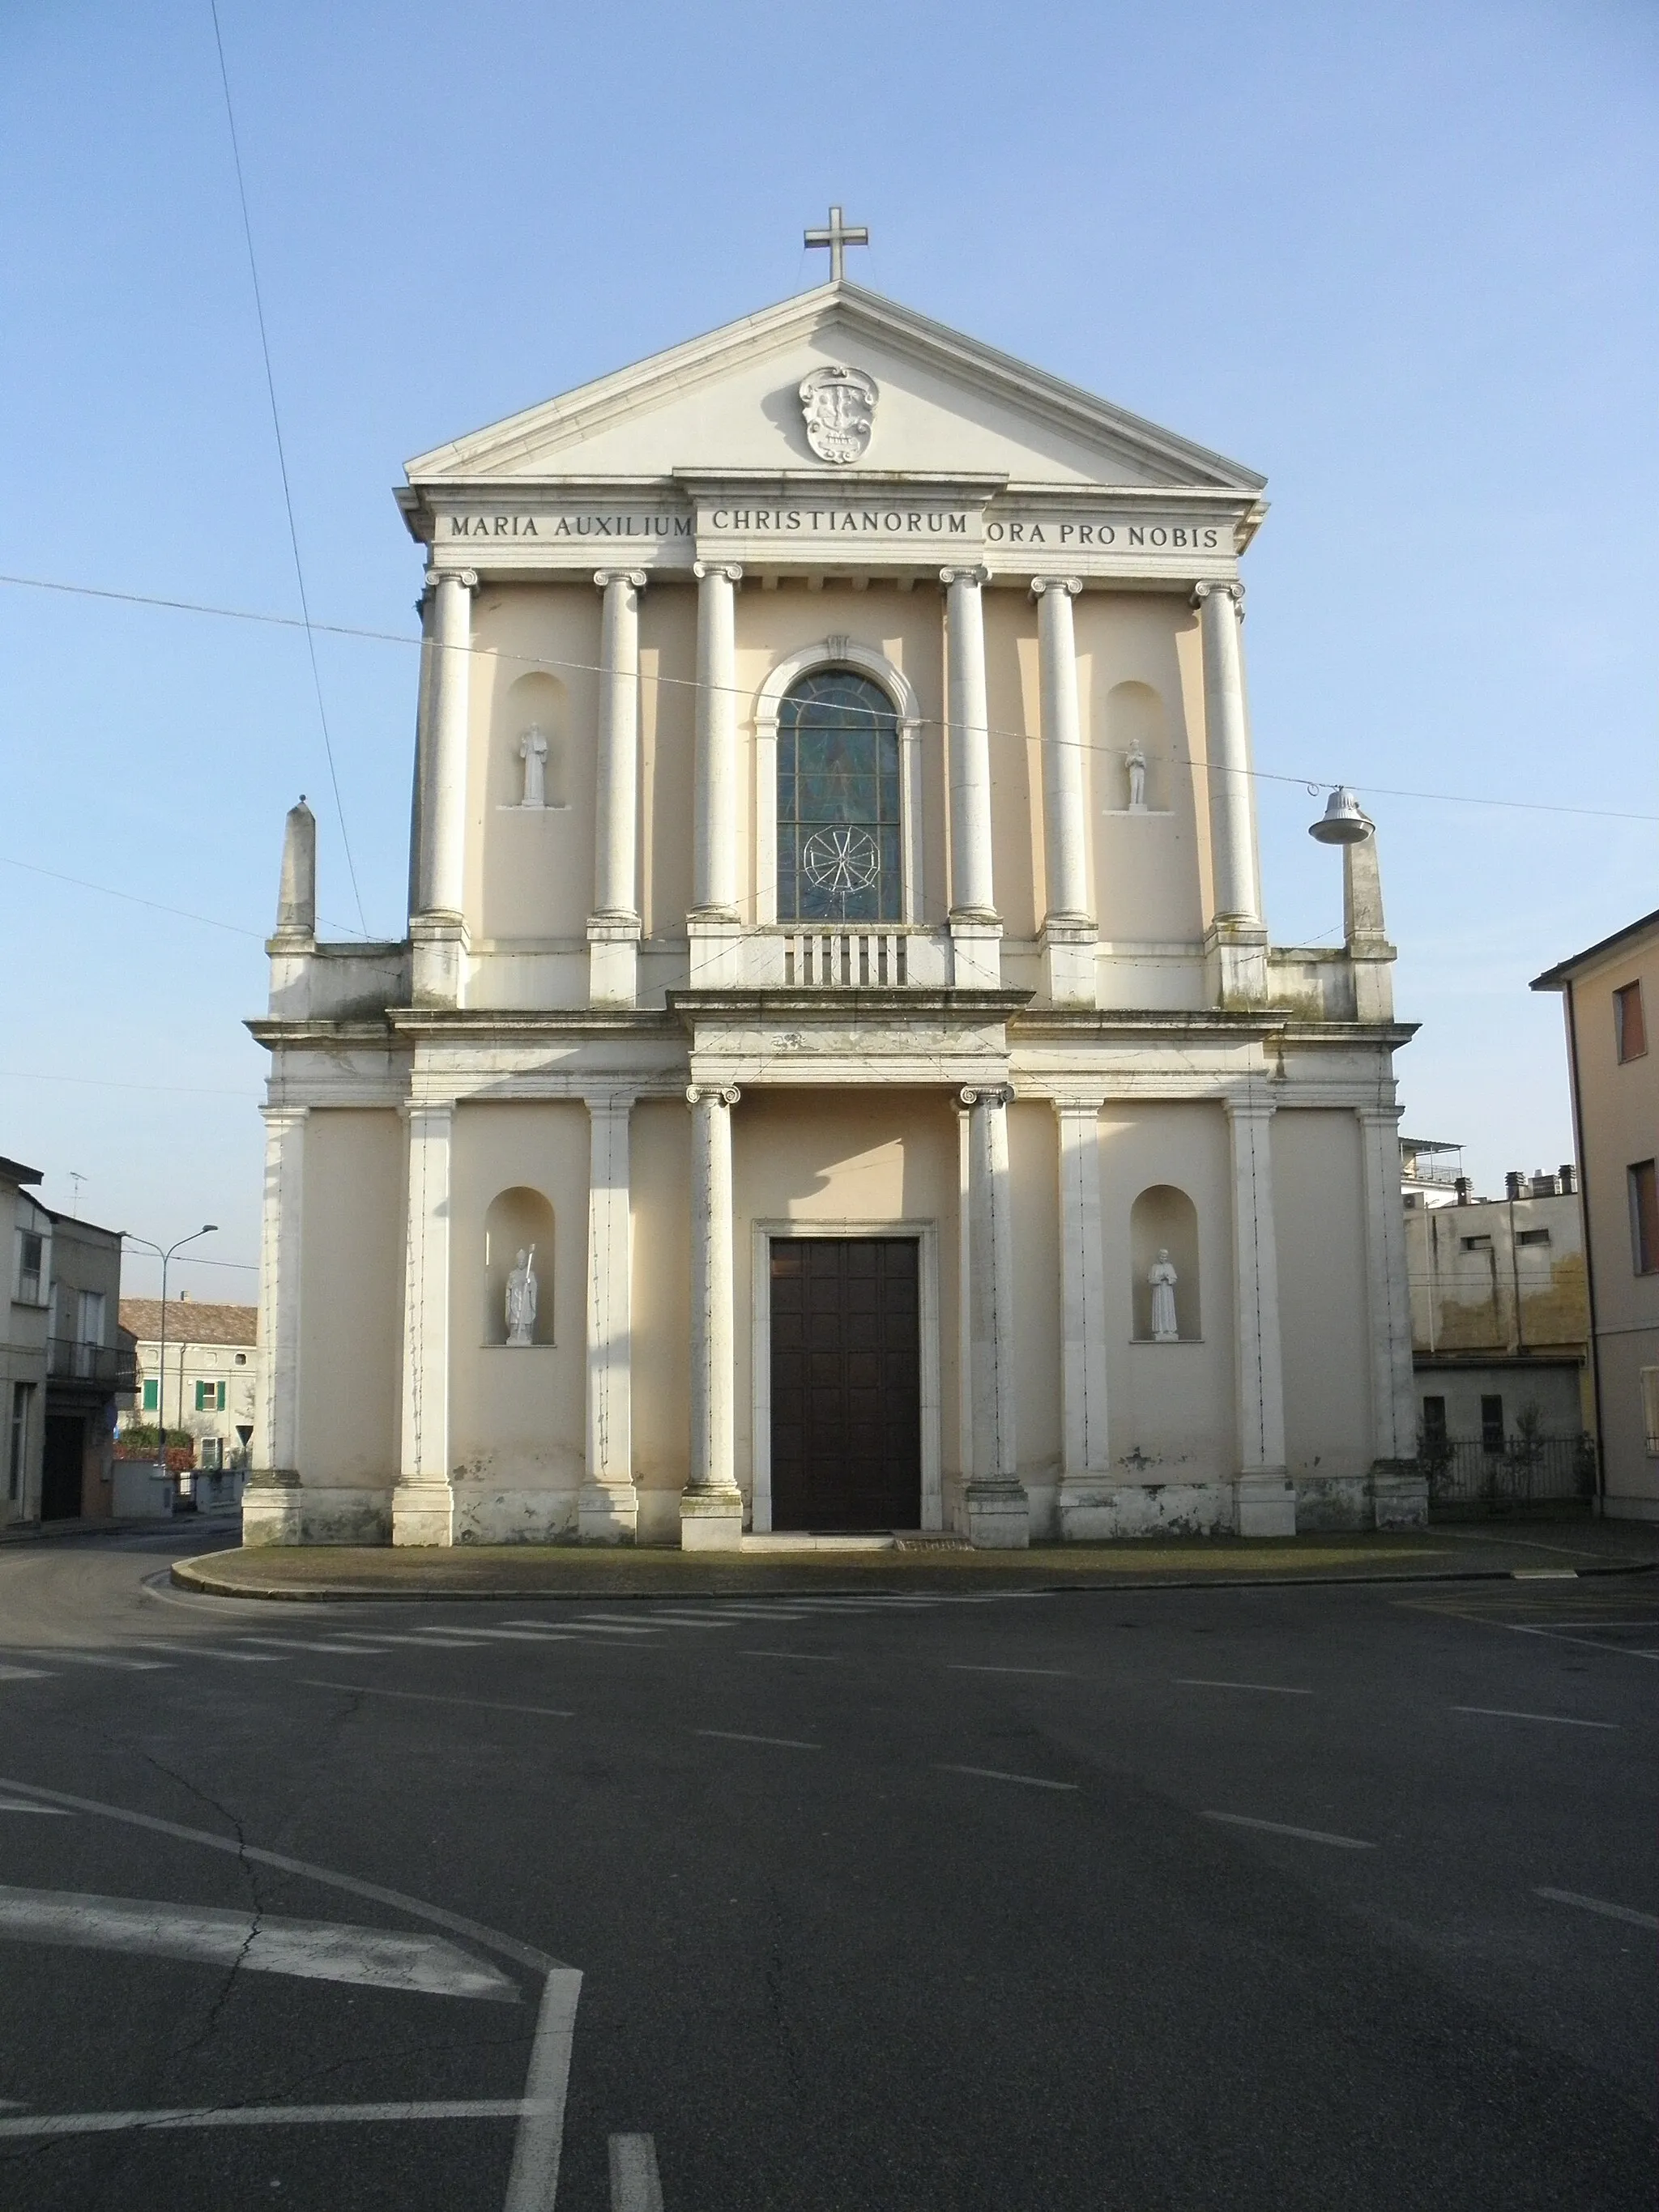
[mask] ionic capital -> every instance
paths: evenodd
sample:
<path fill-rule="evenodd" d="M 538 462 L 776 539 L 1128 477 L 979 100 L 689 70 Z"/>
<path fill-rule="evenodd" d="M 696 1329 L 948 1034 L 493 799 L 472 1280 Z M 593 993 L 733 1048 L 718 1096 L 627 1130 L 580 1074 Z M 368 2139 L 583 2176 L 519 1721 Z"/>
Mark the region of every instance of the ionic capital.
<path fill-rule="evenodd" d="M 742 566 L 735 563 L 704 562 L 700 561 L 694 563 L 692 574 L 700 581 L 708 578 L 723 578 L 735 586 L 741 581 L 744 573 Z"/>
<path fill-rule="evenodd" d="M 737 1086 L 714 1086 L 691 1085 L 686 1090 L 686 1102 L 693 1107 L 704 1103 L 732 1108 L 740 1102 L 741 1091 Z"/>
<path fill-rule="evenodd" d="M 971 1109 L 978 1104 L 1003 1109 L 1014 1101 L 1015 1093 L 1011 1085 L 971 1086 L 963 1088 L 958 1092 L 962 1105 Z"/>
<path fill-rule="evenodd" d="M 1077 577 L 1037 577 L 1033 580 L 1030 588 L 1032 596 L 1039 599 L 1047 592 L 1060 592 L 1070 598 L 1075 598 L 1080 594 L 1084 587 L 1083 580 Z"/>
<path fill-rule="evenodd" d="M 601 591 L 613 585 L 625 585 L 636 591 L 644 589 L 647 582 L 647 574 L 644 571 L 602 569 L 594 573 L 593 582 Z"/>
<path fill-rule="evenodd" d="M 1220 593 L 1231 598 L 1238 613 L 1242 618 L 1246 587 L 1238 580 L 1206 580 L 1200 582 L 1194 586 L 1189 604 L 1195 609 L 1201 607 L 1204 601 L 1213 593 Z"/>
<path fill-rule="evenodd" d="M 970 566 L 943 568 L 939 572 L 940 583 L 948 588 L 956 585 L 980 586 L 989 581 L 990 571 L 983 565 Z"/>

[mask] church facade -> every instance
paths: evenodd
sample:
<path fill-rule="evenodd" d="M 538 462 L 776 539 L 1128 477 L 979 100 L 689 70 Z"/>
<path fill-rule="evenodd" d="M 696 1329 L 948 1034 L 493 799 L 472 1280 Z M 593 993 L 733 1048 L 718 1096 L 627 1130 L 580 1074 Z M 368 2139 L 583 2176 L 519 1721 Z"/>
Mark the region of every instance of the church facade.
<path fill-rule="evenodd" d="M 943 1531 L 997 1547 L 1150 1534 L 1406 1525 L 1421 1519 L 1392 1053 L 1401 1045 L 1369 824 L 1344 848 L 1346 939 L 1338 950 L 1271 946 L 1261 896 L 1241 629 L 1240 561 L 1265 513 L 1259 476 L 836 276 L 828 284 L 411 461 L 398 505 L 425 561 L 407 939 L 371 946 L 318 941 L 313 822 L 290 814 L 267 1015 L 250 1025 L 268 1050 L 260 1401 L 244 1522 L 247 1542 L 594 1541 L 725 1547 L 791 1531 Z"/>

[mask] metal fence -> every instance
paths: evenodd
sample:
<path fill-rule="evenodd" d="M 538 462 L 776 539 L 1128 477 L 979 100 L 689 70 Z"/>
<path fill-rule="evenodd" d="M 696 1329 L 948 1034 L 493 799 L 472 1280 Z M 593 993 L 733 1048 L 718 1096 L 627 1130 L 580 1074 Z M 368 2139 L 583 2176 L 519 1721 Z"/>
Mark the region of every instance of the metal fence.
<path fill-rule="evenodd" d="M 136 1352 L 128 1346 L 110 1347 L 61 1337 L 49 1338 L 47 1370 L 51 1379 L 88 1382 L 118 1393 L 131 1393 L 136 1386 Z"/>
<path fill-rule="evenodd" d="M 1583 1435 L 1573 1438 L 1514 1440 L 1499 1450 L 1476 1442 L 1425 1441 L 1419 1445 L 1419 1459 L 1427 1478 L 1431 1506 L 1498 1510 L 1527 1504 L 1589 1499 L 1595 1487 L 1595 1456 L 1593 1439 Z"/>

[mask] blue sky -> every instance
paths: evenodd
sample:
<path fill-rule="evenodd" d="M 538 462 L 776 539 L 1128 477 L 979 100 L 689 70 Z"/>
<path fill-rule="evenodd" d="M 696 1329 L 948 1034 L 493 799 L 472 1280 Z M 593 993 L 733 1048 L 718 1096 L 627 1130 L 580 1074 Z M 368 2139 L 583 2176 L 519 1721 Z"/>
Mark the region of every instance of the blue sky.
<path fill-rule="evenodd" d="M 1659 15 L 1650 5 L 562 5 L 220 1 L 310 603 L 319 618 L 412 635 L 420 563 L 390 499 L 404 457 L 819 280 L 799 234 L 836 198 L 875 234 L 858 279 L 1265 471 L 1274 509 L 1248 559 L 1249 672 L 1259 767 L 1358 786 L 1376 819 L 1401 1013 L 1425 1026 L 1399 1061 L 1411 1131 L 1463 1140 L 1483 1188 L 1571 1151 L 1558 1003 L 1528 994 L 1531 974 L 1658 904 L 1655 823 L 1385 796 L 1392 789 L 1659 815 L 1652 584 Z M 356 921 L 300 634 L 0 586 L 0 855 L 211 917 L 207 927 L 1 864 L 0 1150 L 46 1169 L 45 1196 L 115 1225 L 165 1242 L 210 1218 L 221 1261 L 256 1260 L 262 1056 L 240 1024 L 260 1009 L 283 811 L 301 788 L 319 805 L 324 913 Z M 292 615 L 298 604 L 207 0 L 15 0 L 0 18 L 0 306 L 7 334 L 0 566 L 7 573 Z M 415 657 L 407 647 L 321 640 L 321 679 L 369 928 L 401 933 Z M 1261 784 L 1268 916 L 1279 942 L 1335 933 L 1339 864 L 1304 834 L 1319 804 L 1297 782 Z M 252 1296 L 252 1273 L 186 1270 L 193 1296 Z"/>

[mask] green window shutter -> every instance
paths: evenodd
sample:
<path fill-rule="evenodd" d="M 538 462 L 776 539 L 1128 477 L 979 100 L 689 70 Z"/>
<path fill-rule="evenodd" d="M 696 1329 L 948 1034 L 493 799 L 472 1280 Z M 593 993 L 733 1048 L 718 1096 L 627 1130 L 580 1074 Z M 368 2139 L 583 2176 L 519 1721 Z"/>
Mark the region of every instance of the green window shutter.
<path fill-rule="evenodd" d="M 198 1380 L 195 1386 L 195 1410 L 198 1413 L 208 1408 L 210 1401 L 209 1395 L 212 1388 L 211 1384 Z"/>
<path fill-rule="evenodd" d="M 216 1410 L 222 1412 L 226 1407 L 226 1382 L 221 1378 L 216 1384 Z"/>
<path fill-rule="evenodd" d="M 143 1386 L 143 1411 L 154 1411 L 158 1409 L 158 1378 L 145 1378 Z"/>

